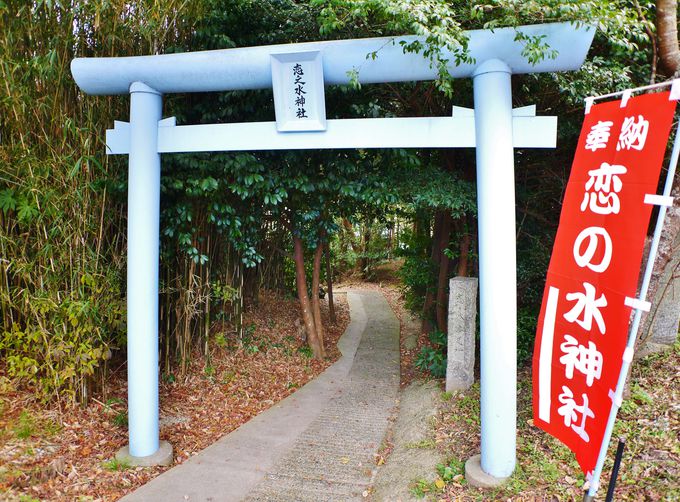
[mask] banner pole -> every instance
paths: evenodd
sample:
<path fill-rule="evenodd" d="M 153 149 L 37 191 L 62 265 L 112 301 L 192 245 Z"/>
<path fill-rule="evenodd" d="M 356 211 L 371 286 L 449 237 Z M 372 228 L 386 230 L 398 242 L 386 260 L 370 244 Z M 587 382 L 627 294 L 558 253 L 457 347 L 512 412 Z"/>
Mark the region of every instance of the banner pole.
<path fill-rule="evenodd" d="M 614 463 L 606 496 L 605 502 L 612 502 L 617 480 L 619 471 L 622 460 L 623 452 L 625 445 L 625 438 L 621 437 L 620 436 L 619 440 Z"/>
<path fill-rule="evenodd" d="M 593 101 L 602 99 L 624 95 L 626 93 L 634 93 L 644 91 L 657 89 L 669 86 L 676 86 L 679 79 L 675 79 L 667 81 L 634 88 L 624 90 L 596 96 L 591 96 L 587 99 L 593 100 Z"/>
<path fill-rule="evenodd" d="M 623 362 L 619 376 L 615 393 L 612 397 L 613 402 L 597 461 L 590 483 L 588 491 L 584 497 L 584 502 L 592 501 L 599 487 L 599 483 L 607 451 L 617 414 L 622 401 L 622 396 L 633 355 L 634 347 L 642 315 L 642 310 L 636 309 L 623 357 Z M 667 206 L 660 205 L 653 237 L 648 257 L 644 276 L 640 291 L 639 298 L 644 300 L 647 294 L 652 274 L 667 210 Z M 676 133 L 663 194 L 666 198 L 670 196 L 673 182 L 680 154 L 680 120 L 676 129 Z"/>

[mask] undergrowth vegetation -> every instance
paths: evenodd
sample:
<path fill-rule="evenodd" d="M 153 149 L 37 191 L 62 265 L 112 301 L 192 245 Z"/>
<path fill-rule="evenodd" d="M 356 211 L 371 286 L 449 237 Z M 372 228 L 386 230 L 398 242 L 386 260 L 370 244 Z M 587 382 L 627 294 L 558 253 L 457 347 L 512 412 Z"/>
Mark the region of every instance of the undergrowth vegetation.
<path fill-rule="evenodd" d="M 435 330 L 428 335 L 430 345 L 423 346 L 420 351 L 415 360 L 415 366 L 422 371 L 428 372 L 436 378 L 442 378 L 446 377 L 447 357 L 446 353 L 447 347 L 447 334 L 441 331 Z"/>

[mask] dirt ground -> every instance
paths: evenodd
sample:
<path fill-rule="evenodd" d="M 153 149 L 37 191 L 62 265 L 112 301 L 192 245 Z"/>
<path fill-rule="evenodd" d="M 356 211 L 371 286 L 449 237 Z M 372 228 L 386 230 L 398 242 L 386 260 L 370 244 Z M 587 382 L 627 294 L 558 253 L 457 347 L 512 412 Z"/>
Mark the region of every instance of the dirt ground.
<path fill-rule="evenodd" d="M 519 372 L 518 399 L 517 468 L 506 487 L 492 491 L 482 491 L 467 485 L 464 479 L 464 462 L 471 456 L 479 452 L 479 387 L 476 383 L 469 391 L 452 395 L 444 394 L 445 399 L 436 426 L 436 443 L 448 460 L 438 473 L 446 479 L 446 485 L 442 490 L 431 484 L 424 486 L 426 499 L 438 500 L 580 500 L 583 495 L 582 487 L 585 480 L 572 453 L 562 444 L 533 425 L 531 402 L 531 375 L 528 368 Z M 624 437 L 626 443 L 614 500 L 643 501 L 680 500 L 680 388 L 677 383 L 680 372 L 680 343 L 664 354 L 654 354 L 636 362 L 632 370 L 630 398 L 625 401 L 619 413 L 603 474 L 598 500 L 604 500 L 615 453 L 617 438 Z"/>
<path fill-rule="evenodd" d="M 322 302 L 328 359 L 324 361 L 315 361 L 299 336 L 295 322 L 299 315 L 298 301 L 267 292 L 257 307 L 246 314 L 245 321 L 249 335 L 242 340 L 235 340 L 225 345 L 211 347 L 209 359 L 197 353 L 185 377 L 165 374 L 160 387 L 160 437 L 174 445 L 174 466 L 182 462 L 290 394 L 316 376 L 339 357 L 336 343 L 350 320 L 345 295 L 336 295 L 337 324 L 329 323 L 327 301 Z M 134 468 L 112 460 L 115 452 L 127 443 L 126 378 L 124 366 L 110 375 L 106 398 L 96 395 L 86 407 L 74 406 L 59 409 L 55 403 L 43 404 L 37 401 L 30 389 L 16 389 L 0 368 L 0 500 L 99 501 L 115 500 L 163 472 L 168 467 Z"/>

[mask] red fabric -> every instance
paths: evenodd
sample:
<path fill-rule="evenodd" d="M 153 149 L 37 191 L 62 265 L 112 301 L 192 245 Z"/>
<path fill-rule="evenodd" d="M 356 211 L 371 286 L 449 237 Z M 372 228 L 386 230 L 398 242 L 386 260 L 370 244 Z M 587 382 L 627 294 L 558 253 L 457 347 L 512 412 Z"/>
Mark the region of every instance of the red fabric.
<path fill-rule="evenodd" d="M 627 339 L 631 308 L 624 305 L 625 297 L 637 298 L 636 293 L 644 244 L 652 206 L 644 203 L 645 194 L 656 194 L 659 176 L 677 102 L 669 100 L 669 91 L 634 97 L 621 109 L 621 100 L 596 104 L 585 117 L 563 203 L 559 226 L 552 254 L 537 331 L 533 362 L 534 423 L 560 440 L 573 451 L 584 473 L 591 473 L 595 465 L 612 405 L 610 393 L 615 391 Z M 551 287 L 558 289 L 552 349 L 541 366 L 541 347 L 551 327 L 545 323 L 548 294 Z M 586 283 L 595 288 L 589 299 L 600 300 L 590 312 L 599 311 L 606 332 L 601 334 L 595 314 L 589 329 L 584 325 L 589 313 L 578 309 L 579 299 L 588 299 Z M 548 409 L 545 388 L 540 396 L 540 382 L 549 374 L 549 420 L 540 419 L 539 402 L 543 397 L 544 410 Z M 609 177 L 609 186 L 605 186 L 608 177 L 598 177 L 594 170 L 620 173 L 624 167 L 626 172 Z M 587 396 L 590 412 L 583 423 L 583 409 L 583 395 Z M 601 373 L 597 376 L 597 352 L 602 356 Z M 582 206 L 587 193 L 595 193 L 594 210 L 591 204 L 593 195 L 589 195 L 584 210 Z M 607 247 L 612 253 L 609 263 L 602 263 Z M 633 131 L 619 144 L 620 133 L 625 130 Z M 573 249 L 580 234 L 583 238 L 579 249 Z M 592 257 L 587 252 L 588 244 L 593 244 Z M 593 228 L 591 237 L 581 233 Z M 609 128 L 610 135 L 596 133 Z M 569 365 L 573 367 L 572 377 L 568 378 Z M 587 438 L 578 430 L 582 425 Z M 607 246 L 606 233 L 612 245 Z M 580 266 L 576 260 L 583 256 Z M 589 375 L 587 360 L 591 362 Z"/>

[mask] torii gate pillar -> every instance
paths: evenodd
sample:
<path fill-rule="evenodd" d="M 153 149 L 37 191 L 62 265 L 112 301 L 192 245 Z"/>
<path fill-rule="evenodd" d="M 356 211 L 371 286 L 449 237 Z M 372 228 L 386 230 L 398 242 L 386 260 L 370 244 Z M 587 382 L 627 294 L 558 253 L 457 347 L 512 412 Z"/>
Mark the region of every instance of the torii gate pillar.
<path fill-rule="evenodd" d="M 159 449 L 158 408 L 158 312 L 160 189 L 160 155 L 158 151 L 158 123 L 162 117 L 162 95 L 139 81 L 130 86 L 130 143 L 128 189 L 128 252 L 127 271 L 128 387 L 130 454 L 135 457 L 145 457 L 153 454 Z"/>
<path fill-rule="evenodd" d="M 511 86 L 511 70 L 506 63 L 493 58 L 481 64 L 473 75 L 477 176 L 480 305 L 481 467 L 483 472 L 501 480 L 510 476 L 515 468 L 516 422 L 516 253 L 513 128 Z M 474 475 L 470 469 L 466 469 L 469 478 Z"/>
<path fill-rule="evenodd" d="M 162 117 L 162 94 L 142 82 L 133 82 L 130 86 L 130 139 L 128 185 L 128 221 L 127 238 L 128 250 L 127 273 L 127 349 L 129 446 L 123 447 L 115 457 L 139 465 L 171 465 L 173 457 L 173 449 L 169 442 L 159 440 L 158 355 L 158 301 L 160 232 L 160 155 L 158 151 L 158 136 L 159 122 Z"/>

